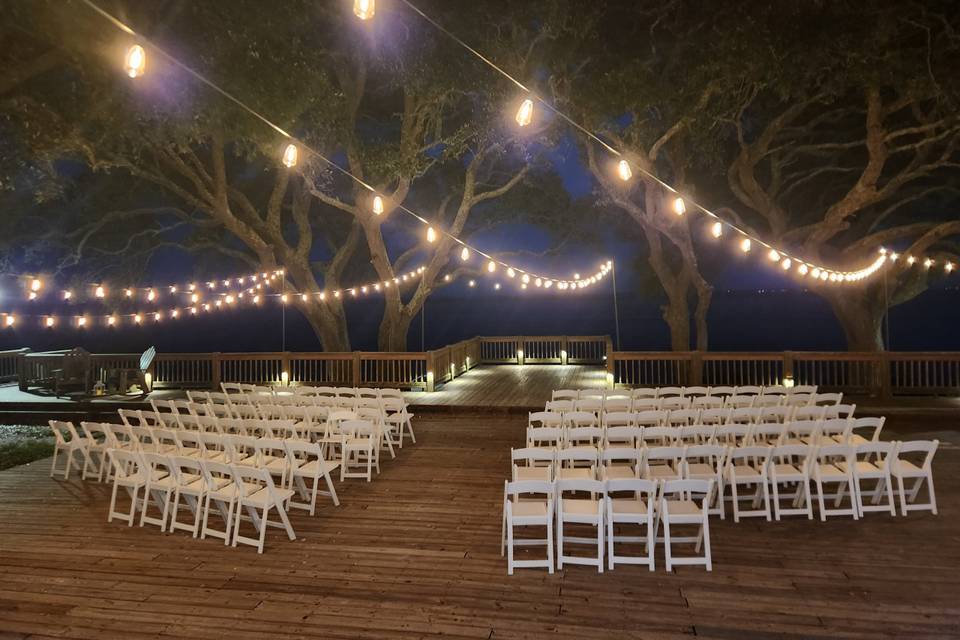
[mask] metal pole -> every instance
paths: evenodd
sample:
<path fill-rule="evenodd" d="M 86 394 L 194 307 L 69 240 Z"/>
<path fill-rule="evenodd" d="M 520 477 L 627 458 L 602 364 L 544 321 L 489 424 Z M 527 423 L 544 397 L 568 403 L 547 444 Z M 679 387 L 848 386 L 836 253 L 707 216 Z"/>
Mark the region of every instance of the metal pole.
<path fill-rule="evenodd" d="M 612 265 L 612 279 L 613 297 L 614 313 L 616 346 L 618 351 L 621 350 L 619 317 L 618 310 L 616 276 L 616 267 L 615 262 Z"/>
<path fill-rule="evenodd" d="M 884 322 L 886 349 L 887 351 L 891 351 L 890 338 L 889 302 L 888 291 L 888 269 L 884 269 L 884 276 L 883 280 L 884 292 L 884 303 L 885 307 Z"/>
<path fill-rule="evenodd" d="M 421 309 L 421 352 L 425 351 L 425 320 L 426 304 L 426 300 L 424 300 Z"/>
<path fill-rule="evenodd" d="M 285 343 L 285 318 L 286 304 L 283 300 L 283 296 L 285 295 L 285 270 L 281 272 L 281 278 L 282 282 L 281 289 L 282 328 L 282 340 L 281 351 L 286 352 Z"/>

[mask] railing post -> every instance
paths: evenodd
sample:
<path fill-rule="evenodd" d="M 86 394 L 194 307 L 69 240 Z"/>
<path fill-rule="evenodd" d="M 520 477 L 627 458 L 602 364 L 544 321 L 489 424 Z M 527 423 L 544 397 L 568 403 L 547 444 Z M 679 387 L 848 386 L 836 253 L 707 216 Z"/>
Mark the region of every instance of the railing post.
<path fill-rule="evenodd" d="M 703 375 L 703 351 L 699 350 L 691 352 L 690 356 L 688 376 L 689 386 L 698 386 L 702 385 Z"/>
<path fill-rule="evenodd" d="M 784 381 L 788 379 L 794 380 L 794 352 L 790 351 L 785 351 L 783 354 L 783 364 L 782 362 L 783 369 L 782 374 L 783 380 L 779 383 L 784 385 Z"/>
<path fill-rule="evenodd" d="M 613 349 L 613 343 L 611 338 L 607 335 L 605 342 L 606 342 L 605 357 L 604 355 L 606 366 L 606 381 L 608 388 L 612 389 L 615 388 L 615 357 Z"/>
<path fill-rule="evenodd" d="M 435 351 L 428 351 L 426 354 L 426 375 L 425 392 L 435 392 L 435 378 L 436 356 Z"/>
<path fill-rule="evenodd" d="M 524 349 L 526 341 L 526 337 L 522 336 L 516 336 L 516 342 L 517 346 L 516 350 L 517 362 L 519 366 L 523 366 L 526 354 Z"/>
<path fill-rule="evenodd" d="M 221 383 L 221 352 L 215 352 L 211 354 L 211 388 L 214 390 L 219 390 Z"/>
<path fill-rule="evenodd" d="M 283 378 L 284 371 L 287 375 L 287 384 L 289 385 L 291 378 L 291 369 L 290 371 L 291 356 L 290 352 L 286 351 L 281 354 L 281 382 Z"/>
<path fill-rule="evenodd" d="M 17 370 L 18 386 L 21 391 L 27 391 L 29 378 L 27 370 L 27 364 L 26 353 L 29 353 L 29 349 L 25 349 L 24 351 L 17 355 Z"/>
<path fill-rule="evenodd" d="M 892 390 L 892 366 L 889 352 L 884 351 L 876 355 L 876 378 L 879 389 L 878 389 L 880 397 L 884 399 L 891 399 L 893 395 Z"/>
<path fill-rule="evenodd" d="M 561 365 L 567 365 L 569 357 L 568 353 L 569 345 L 569 336 L 562 336 L 561 341 Z"/>
<path fill-rule="evenodd" d="M 352 361 L 352 385 L 355 387 L 359 387 L 361 383 L 361 351 L 354 351 Z"/>

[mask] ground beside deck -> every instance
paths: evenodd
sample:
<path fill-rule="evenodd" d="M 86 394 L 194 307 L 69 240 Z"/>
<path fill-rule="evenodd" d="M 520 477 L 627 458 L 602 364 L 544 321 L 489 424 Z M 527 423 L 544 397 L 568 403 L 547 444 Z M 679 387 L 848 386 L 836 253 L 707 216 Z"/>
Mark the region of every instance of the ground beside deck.
<path fill-rule="evenodd" d="M 262 557 L 253 548 L 226 548 L 220 543 L 106 522 L 109 488 L 90 482 L 49 480 L 48 460 L 0 473 L 0 635 L 4 637 L 136 638 L 153 637 L 218 638 L 419 638 L 435 634 L 468 638 L 676 637 L 686 634 L 718 638 L 779 637 L 956 637 L 960 632 L 960 543 L 960 451 L 951 444 L 937 454 L 935 470 L 941 515 L 914 514 L 906 518 L 872 514 L 863 523 L 837 518 L 824 523 L 793 519 L 779 523 L 712 521 L 714 572 L 682 567 L 672 575 L 659 568 L 623 567 L 600 575 L 588 567 L 572 567 L 551 576 L 544 570 L 524 570 L 509 578 L 500 551 L 500 503 L 511 447 L 521 444 L 525 418 L 499 414 L 428 415 L 417 421 L 418 445 L 405 447 L 372 484 L 354 480 L 338 486 L 342 507 L 323 506 L 314 518 L 297 512 L 291 518 L 299 539 L 290 543 L 280 531 L 270 532 Z M 945 426 L 910 423 L 911 438 Z"/>

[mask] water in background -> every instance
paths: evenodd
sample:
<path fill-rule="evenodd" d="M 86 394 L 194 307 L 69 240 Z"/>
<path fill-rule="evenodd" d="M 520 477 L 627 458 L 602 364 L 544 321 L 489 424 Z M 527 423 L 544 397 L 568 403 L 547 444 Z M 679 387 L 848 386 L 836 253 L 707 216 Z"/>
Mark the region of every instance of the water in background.
<path fill-rule="evenodd" d="M 25 347 L 41 350 L 82 346 L 93 352 L 140 352 L 153 344 L 162 352 L 205 352 L 280 351 L 282 342 L 281 309 L 275 305 L 257 309 L 240 309 L 155 324 L 145 320 L 144 327 L 133 327 L 44 330 L 37 319 L 21 319 L 15 327 L 0 330 L 0 349 Z M 463 288 L 462 292 L 437 294 L 426 303 L 425 348 L 431 349 L 477 335 L 614 335 L 613 306 L 609 291 L 602 294 L 580 293 L 513 296 Z M 709 317 L 711 351 L 845 350 L 844 335 L 825 301 L 803 290 L 741 291 L 715 291 Z M 960 289 L 950 288 L 928 291 L 891 312 L 891 342 L 894 350 L 960 350 Z M 622 350 L 669 350 L 669 335 L 657 303 L 622 294 L 619 301 Z M 376 350 L 376 336 L 382 300 L 374 298 L 347 302 L 353 349 Z M 286 315 L 286 349 L 293 351 L 314 351 L 320 348 L 307 322 L 292 308 Z M 408 343 L 409 350 L 421 350 L 420 316 L 412 323 Z"/>

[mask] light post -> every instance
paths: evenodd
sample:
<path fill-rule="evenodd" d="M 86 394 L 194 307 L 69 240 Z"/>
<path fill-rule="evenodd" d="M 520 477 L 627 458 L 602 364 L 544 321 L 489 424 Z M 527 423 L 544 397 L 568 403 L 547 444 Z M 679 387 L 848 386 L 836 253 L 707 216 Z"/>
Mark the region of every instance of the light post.
<path fill-rule="evenodd" d="M 616 269 L 615 262 L 611 262 L 611 263 L 613 298 L 615 329 L 615 333 L 616 347 L 618 351 L 621 349 L 620 336 L 620 331 L 617 296 L 616 273 Z"/>

